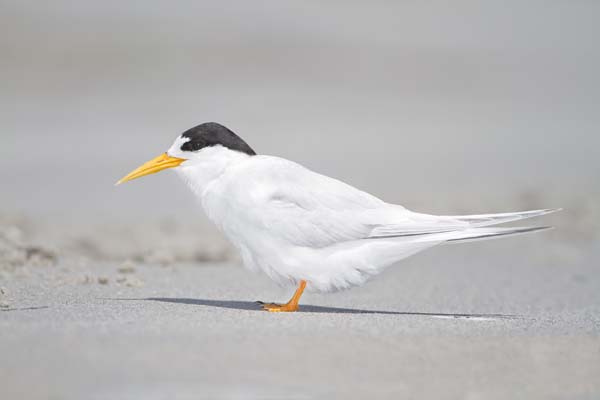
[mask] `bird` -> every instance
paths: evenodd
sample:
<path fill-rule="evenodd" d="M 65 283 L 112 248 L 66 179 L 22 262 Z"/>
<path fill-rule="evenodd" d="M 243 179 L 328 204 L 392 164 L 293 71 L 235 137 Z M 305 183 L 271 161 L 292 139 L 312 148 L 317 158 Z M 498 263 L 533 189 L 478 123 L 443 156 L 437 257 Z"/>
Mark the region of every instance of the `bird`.
<path fill-rule="evenodd" d="M 298 287 L 287 303 L 259 302 L 263 310 L 271 312 L 291 312 L 299 310 L 299 301 L 305 289 L 316 292 L 331 292 L 359 286 L 400 260 L 437 245 L 495 238 L 544 230 L 551 227 L 499 227 L 495 225 L 548 214 L 561 209 L 541 209 L 529 211 L 472 215 L 444 216 L 414 212 L 400 205 L 389 203 L 339 180 L 314 172 L 295 162 L 280 157 L 258 154 L 240 137 L 227 127 L 215 122 L 206 122 L 187 130 L 178 136 L 167 151 L 137 168 L 118 181 L 116 185 L 167 169 L 173 169 L 197 197 L 206 215 L 223 233 L 239 252 L 244 265 L 250 270 L 261 271 L 280 285 Z"/>

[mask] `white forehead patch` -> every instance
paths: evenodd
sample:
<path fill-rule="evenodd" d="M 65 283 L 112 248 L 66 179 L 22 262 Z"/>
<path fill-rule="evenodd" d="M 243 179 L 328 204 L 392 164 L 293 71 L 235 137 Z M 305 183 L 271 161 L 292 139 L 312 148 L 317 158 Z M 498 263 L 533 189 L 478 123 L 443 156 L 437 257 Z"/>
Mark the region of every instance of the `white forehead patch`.
<path fill-rule="evenodd" d="M 191 138 L 186 137 L 182 137 L 181 135 L 176 138 L 174 142 L 167 152 L 168 155 L 173 157 L 184 158 L 188 158 L 184 156 L 184 152 L 181 151 L 181 146 L 191 140 Z"/>

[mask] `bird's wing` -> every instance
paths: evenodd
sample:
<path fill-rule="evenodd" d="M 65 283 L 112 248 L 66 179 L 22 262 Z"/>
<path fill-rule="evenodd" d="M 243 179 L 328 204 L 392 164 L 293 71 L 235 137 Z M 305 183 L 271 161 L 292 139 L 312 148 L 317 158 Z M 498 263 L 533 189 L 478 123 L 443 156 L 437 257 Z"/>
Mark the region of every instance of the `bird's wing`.
<path fill-rule="evenodd" d="M 440 217 L 412 212 L 398 205 L 389 204 L 367 193 L 335 179 L 311 171 L 293 162 L 275 157 L 257 156 L 253 168 L 247 169 L 236 181 L 235 187 L 241 191 L 232 197 L 249 199 L 245 205 L 243 218 L 250 219 L 251 224 L 279 239 L 298 246 L 323 247 L 347 241 L 385 237 L 436 233 L 468 227 L 468 222 L 460 221 L 450 217 Z"/>
<path fill-rule="evenodd" d="M 252 199 L 244 210 L 245 218 L 250 218 L 253 225 L 277 238 L 298 246 L 324 247 L 346 241 L 408 236 L 431 235 L 493 225 L 541 215 L 556 210 L 539 210 L 527 212 L 462 216 L 440 216 L 416 213 L 397 205 L 389 204 L 367 193 L 335 179 L 311 171 L 293 162 L 273 157 L 261 156 L 267 158 L 246 178 L 246 184 L 238 187 L 250 194 L 247 198 Z"/>
<path fill-rule="evenodd" d="M 325 247 L 336 243 L 368 237 L 373 228 L 373 217 L 387 204 L 371 195 L 335 179 L 315 173 L 293 162 L 273 157 L 255 156 L 265 158 L 251 170 L 245 171 L 244 176 L 237 179 L 237 182 L 245 181 L 243 192 L 237 195 L 248 199 L 243 218 L 249 218 L 251 224 L 277 238 L 298 246 Z M 235 188 L 242 187 L 236 183 Z M 405 210 L 399 206 L 397 210 Z"/>

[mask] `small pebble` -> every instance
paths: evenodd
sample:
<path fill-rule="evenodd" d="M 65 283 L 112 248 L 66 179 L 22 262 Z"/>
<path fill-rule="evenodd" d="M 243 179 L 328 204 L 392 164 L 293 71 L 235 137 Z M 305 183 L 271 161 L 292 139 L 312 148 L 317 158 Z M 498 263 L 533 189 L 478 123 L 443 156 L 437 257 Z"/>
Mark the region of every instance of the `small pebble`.
<path fill-rule="evenodd" d="M 143 282 L 139 279 L 135 277 L 131 276 L 128 275 L 117 279 L 117 282 L 126 286 L 131 287 L 138 287 L 143 286 Z"/>
<path fill-rule="evenodd" d="M 135 273 L 135 265 L 133 262 L 129 261 L 125 261 L 118 269 L 118 272 L 124 274 L 130 274 Z"/>

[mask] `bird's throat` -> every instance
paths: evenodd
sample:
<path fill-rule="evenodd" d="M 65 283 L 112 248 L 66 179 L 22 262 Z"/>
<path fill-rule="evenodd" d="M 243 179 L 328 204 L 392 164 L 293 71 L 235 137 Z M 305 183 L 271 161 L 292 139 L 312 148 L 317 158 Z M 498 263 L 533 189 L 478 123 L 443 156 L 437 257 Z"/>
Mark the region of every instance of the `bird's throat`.
<path fill-rule="evenodd" d="M 198 197 L 202 197 L 206 189 L 212 184 L 222 178 L 231 167 L 247 160 L 250 156 L 246 154 L 224 148 L 219 148 L 211 149 L 211 152 L 201 159 L 191 159 L 176 169 L 177 172 L 190 188 Z"/>

